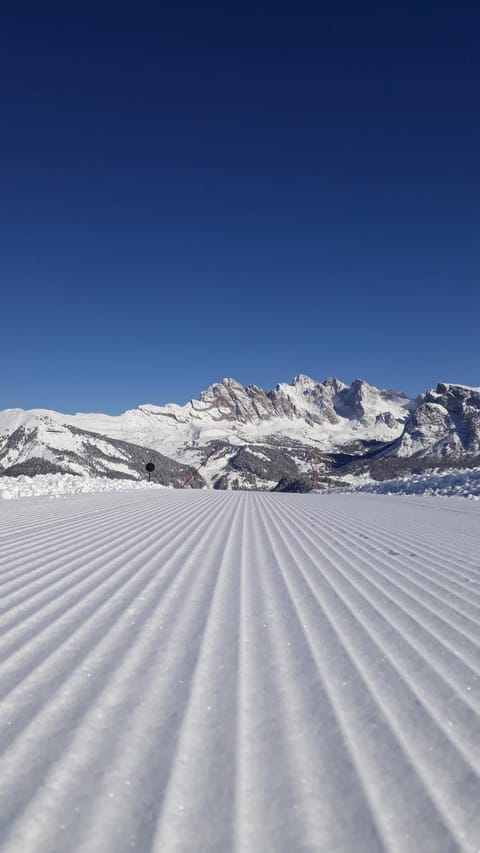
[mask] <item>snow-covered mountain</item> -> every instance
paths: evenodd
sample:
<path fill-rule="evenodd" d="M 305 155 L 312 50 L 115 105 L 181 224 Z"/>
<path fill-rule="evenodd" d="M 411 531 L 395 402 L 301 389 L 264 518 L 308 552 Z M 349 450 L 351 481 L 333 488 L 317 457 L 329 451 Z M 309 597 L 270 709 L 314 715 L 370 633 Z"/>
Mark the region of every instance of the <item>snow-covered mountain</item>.
<path fill-rule="evenodd" d="M 231 378 L 212 385 L 199 398 L 184 405 L 168 404 L 164 406 L 145 405 L 117 416 L 94 414 L 67 415 L 47 410 L 6 410 L 0 414 L 0 469 L 5 473 L 43 473 L 62 470 L 79 474 L 96 473 L 118 477 L 143 477 L 142 469 L 146 448 L 189 468 L 196 467 L 213 451 L 209 464 L 202 472 L 210 486 L 256 486 L 273 487 L 284 476 L 293 477 L 309 470 L 304 448 L 311 447 L 323 453 L 360 453 L 372 443 L 390 442 L 401 433 L 411 404 L 406 395 L 378 390 L 359 380 L 349 386 L 333 378 L 320 383 L 301 374 L 290 384 L 284 382 L 268 393 L 256 386 L 245 387 Z"/>
<path fill-rule="evenodd" d="M 25 474 L 32 475 L 51 473 L 70 473 L 80 475 L 92 475 L 116 478 L 137 479 L 145 477 L 145 464 L 152 461 L 155 466 L 155 480 L 161 484 L 179 486 L 189 476 L 191 469 L 153 450 L 124 441 L 81 429 L 71 424 L 62 422 L 65 417 L 58 413 L 38 410 L 27 412 L 20 410 L 8 410 L 0 413 L 0 472 L 13 476 Z M 202 487 L 204 483 L 201 477 L 197 476 L 192 479 L 192 487 Z"/>
<path fill-rule="evenodd" d="M 480 388 L 454 384 L 439 383 L 436 387 L 419 396 L 399 438 L 374 458 L 353 464 L 354 469 L 367 468 L 377 480 L 405 473 L 418 473 L 435 468 L 480 466 Z"/>
<path fill-rule="evenodd" d="M 459 459 L 466 455 L 478 455 L 480 451 L 480 388 L 473 388 L 465 386 L 440 383 L 435 390 L 430 390 L 419 399 L 415 410 L 407 423 L 403 434 L 394 451 L 400 457 L 419 455 L 425 456 L 433 454 L 444 459 Z"/>
<path fill-rule="evenodd" d="M 406 468 L 411 459 L 429 461 L 476 459 L 480 445 L 480 389 L 442 384 L 413 401 L 400 392 L 379 390 L 358 379 L 349 386 L 333 377 L 320 382 L 300 374 L 290 383 L 281 383 L 269 392 L 254 385 L 245 387 L 231 378 L 212 385 L 196 399 L 185 404 L 145 405 L 117 416 L 98 414 L 66 414 L 45 410 L 7 410 L 0 413 L 0 472 L 13 475 L 64 471 L 77 474 L 95 474 L 136 479 L 144 476 L 145 460 L 150 459 L 157 465 L 155 475 L 164 484 L 178 485 L 191 470 L 210 457 L 195 484 L 226 488 L 246 487 L 273 488 L 280 482 L 310 477 L 313 463 L 320 478 L 330 480 L 350 468 L 377 471 L 381 477 Z"/>

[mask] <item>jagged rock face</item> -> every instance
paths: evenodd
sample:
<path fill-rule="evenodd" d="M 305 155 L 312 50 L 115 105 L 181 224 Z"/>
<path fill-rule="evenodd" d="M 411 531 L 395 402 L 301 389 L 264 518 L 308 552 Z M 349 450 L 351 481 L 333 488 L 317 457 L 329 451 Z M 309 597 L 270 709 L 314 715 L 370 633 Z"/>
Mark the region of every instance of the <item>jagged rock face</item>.
<path fill-rule="evenodd" d="M 236 422 L 240 424 L 253 424 L 277 418 L 304 421 L 307 425 L 340 424 L 343 419 L 358 421 L 364 425 L 378 425 L 396 430 L 405 419 L 405 413 L 397 410 L 408 407 L 408 398 L 395 392 L 379 391 L 361 380 L 355 380 L 350 387 L 338 380 L 331 378 L 318 382 L 304 375 L 298 375 L 292 382 L 279 384 L 274 390 L 266 392 L 254 384 L 246 387 L 231 379 L 226 379 L 211 386 L 201 394 L 200 401 L 191 401 L 192 410 L 199 415 L 210 415 L 215 422 Z"/>
<path fill-rule="evenodd" d="M 272 391 L 268 395 L 272 401 L 276 411 L 279 415 L 283 413 L 291 417 L 304 418 L 307 424 L 311 425 L 326 422 L 337 425 L 339 418 L 334 407 L 334 401 L 339 393 L 348 387 L 338 380 L 328 379 L 323 383 L 315 381 L 304 375 L 296 376 L 290 386 L 286 383 L 278 385 L 276 389 Z"/>
<path fill-rule="evenodd" d="M 218 422 L 227 421 L 236 421 L 240 423 L 247 423 L 258 420 L 265 420 L 274 416 L 276 411 L 272 402 L 263 390 L 254 385 L 245 387 L 231 379 L 225 379 L 220 383 L 214 384 L 201 394 L 200 401 L 202 405 L 197 408 L 193 400 L 192 407 L 203 414 L 210 412 L 213 420 Z"/>
<path fill-rule="evenodd" d="M 393 416 L 390 412 L 383 412 L 385 413 L 378 414 L 375 419 L 375 423 L 378 424 L 383 423 L 391 429 L 395 429 L 397 426 L 397 422 Z"/>
<path fill-rule="evenodd" d="M 417 402 L 417 407 L 407 422 L 403 433 L 392 453 L 400 457 L 419 455 L 436 456 L 440 461 L 449 458 L 453 460 L 480 453 L 480 389 L 469 388 L 441 383 L 433 390 L 427 391 Z"/>
<path fill-rule="evenodd" d="M 193 408 L 202 414 L 210 412 L 214 421 L 234 421 L 244 424 L 267 420 L 277 417 L 298 418 L 302 416 L 301 411 L 285 390 L 286 386 L 278 386 L 275 390 L 267 392 L 255 385 L 245 387 L 231 379 L 225 379 L 221 382 L 214 384 L 201 394 L 200 401 L 202 405 L 198 406 L 192 401 Z M 317 402 L 320 407 L 323 403 L 321 394 L 314 392 L 322 386 L 309 380 L 313 388 L 309 386 L 304 393 L 308 398 L 308 402 Z M 297 377 L 292 386 L 296 387 L 304 377 Z"/>
<path fill-rule="evenodd" d="M 408 409 L 408 399 L 405 395 L 390 391 L 384 391 L 374 388 L 362 380 L 355 380 L 350 387 L 345 387 L 336 394 L 334 402 L 336 413 L 350 419 L 355 419 L 365 425 L 384 424 L 393 429 L 398 427 L 398 420 L 388 408 L 389 404 L 394 403 L 398 404 L 403 401 L 404 408 Z"/>
<path fill-rule="evenodd" d="M 469 410 L 480 412 L 480 388 L 471 388 L 464 386 L 441 383 L 439 383 L 434 391 L 430 390 L 425 395 L 427 399 L 432 399 L 451 412 Z"/>

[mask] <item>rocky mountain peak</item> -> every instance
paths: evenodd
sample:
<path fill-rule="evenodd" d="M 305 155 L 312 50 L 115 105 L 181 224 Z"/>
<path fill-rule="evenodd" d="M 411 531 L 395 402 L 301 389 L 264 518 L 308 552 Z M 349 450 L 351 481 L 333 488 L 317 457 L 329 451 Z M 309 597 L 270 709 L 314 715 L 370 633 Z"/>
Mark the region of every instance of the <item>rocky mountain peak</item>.
<path fill-rule="evenodd" d="M 449 411 L 458 411 L 463 408 L 471 408 L 476 409 L 480 408 L 480 388 L 475 388 L 461 385 L 457 385 L 442 383 L 438 383 L 435 392 L 430 392 L 430 397 L 434 397 L 435 402 L 443 406 Z"/>
<path fill-rule="evenodd" d="M 300 374 L 294 377 L 291 384 L 295 387 L 311 387 L 317 384 L 315 380 L 308 376 L 304 374 Z"/>
<path fill-rule="evenodd" d="M 332 389 L 335 393 L 339 393 L 340 391 L 345 389 L 349 386 L 345 384 L 345 383 L 338 379 L 334 377 L 328 377 L 321 383 L 324 387 L 328 389 Z"/>
<path fill-rule="evenodd" d="M 396 455 L 404 457 L 413 455 L 420 456 L 436 456 L 442 459 L 448 458 L 457 459 L 466 454 L 470 456 L 480 453 L 480 388 L 444 383 L 438 383 L 435 389 L 430 389 L 416 401 L 416 405 L 405 426 L 405 430 L 394 451 Z"/>
<path fill-rule="evenodd" d="M 253 385 L 246 387 L 232 378 L 225 378 L 219 383 L 214 384 L 201 393 L 199 406 L 192 400 L 192 406 L 195 411 L 209 413 L 215 421 L 237 421 L 241 423 L 253 422 L 264 419 L 272 415 L 272 406 L 266 393 L 261 389 Z"/>

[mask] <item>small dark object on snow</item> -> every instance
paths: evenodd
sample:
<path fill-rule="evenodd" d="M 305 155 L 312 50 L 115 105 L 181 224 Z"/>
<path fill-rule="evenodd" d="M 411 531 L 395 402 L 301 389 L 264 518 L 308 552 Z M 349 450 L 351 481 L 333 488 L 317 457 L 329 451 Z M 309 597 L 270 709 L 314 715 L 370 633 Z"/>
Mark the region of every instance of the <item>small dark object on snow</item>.
<path fill-rule="evenodd" d="M 147 464 L 146 462 L 145 468 L 148 473 L 148 480 L 150 483 L 151 473 L 154 471 L 155 467 L 154 463 L 150 462 L 148 462 Z"/>

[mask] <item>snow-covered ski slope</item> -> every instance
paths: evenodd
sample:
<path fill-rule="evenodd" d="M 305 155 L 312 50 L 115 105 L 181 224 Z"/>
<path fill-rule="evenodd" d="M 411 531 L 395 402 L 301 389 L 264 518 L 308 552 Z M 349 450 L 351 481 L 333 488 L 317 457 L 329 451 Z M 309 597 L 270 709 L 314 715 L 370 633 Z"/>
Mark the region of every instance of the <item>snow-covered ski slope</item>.
<path fill-rule="evenodd" d="M 304 495 L 161 490 L 1 502 L 0 523 L 1 605 L 0 627 L 1 749 L 0 847 L 4 853 L 121 853 L 132 850 L 163 853 L 217 851 L 361 853 L 441 853 L 480 850 L 480 504 L 463 500 L 369 495 Z"/>

